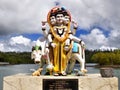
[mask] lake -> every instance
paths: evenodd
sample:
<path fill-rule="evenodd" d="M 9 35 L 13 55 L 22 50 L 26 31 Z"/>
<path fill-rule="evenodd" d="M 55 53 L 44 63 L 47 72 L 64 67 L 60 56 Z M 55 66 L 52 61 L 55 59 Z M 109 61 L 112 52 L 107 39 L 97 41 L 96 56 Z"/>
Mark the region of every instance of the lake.
<path fill-rule="evenodd" d="M 3 77 L 6 76 L 12 75 L 16 74 L 21 73 L 31 74 L 31 72 L 32 74 L 31 69 L 36 69 L 40 66 L 39 65 L 31 64 L 21 64 L 17 65 L 10 65 L 0 66 L 0 90 L 3 90 Z M 88 71 L 88 73 L 99 73 L 99 68 L 90 67 L 86 67 Z M 116 68 L 112 69 L 114 70 L 114 76 L 115 76 L 119 78 L 119 82 L 120 80 L 120 68 Z M 78 69 L 79 67 L 79 66 L 77 63 L 74 68 Z M 119 84 L 119 90 L 120 90 L 120 82 Z"/>

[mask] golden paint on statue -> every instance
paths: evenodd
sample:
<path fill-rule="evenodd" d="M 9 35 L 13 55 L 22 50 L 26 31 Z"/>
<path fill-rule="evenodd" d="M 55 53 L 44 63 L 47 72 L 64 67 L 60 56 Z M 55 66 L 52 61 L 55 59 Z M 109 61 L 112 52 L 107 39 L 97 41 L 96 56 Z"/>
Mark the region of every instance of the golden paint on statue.
<path fill-rule="evenodd" d="M 63 8 L 59 7 L 56 7 L 52 9 L 48 14 L 47 19 L 49 20 L 47 20 L 50 27 L 50 31 L 52 35 L 53 39 L 52 38 L 52 43 L 54 43 L 56 45 L 53 49 L 53 58 L 54 72 L 57 73 L 61 73 L 66 70 L 67 65 L 68 61 L 68 57 L 70 57 L 70 56 L 72 45 L 69 46 L 69 50 L 67 51 L 64 50 L 65 45 L 65 41 L 69 38 L 70 26 L 70 17 L 71 17 L 66 10 L 60 10 Z M 66 16 L 65 15 L 69 16 L 69 19 L 67 24 L 64 24 L 64 19 L 62 19 Z M 54 19 L 55 18 L 58 20 L 54 21 Z"/>
<path fill-rule="evenodd" d="M 69 48 L 70 49 L 69 52 L 66 52 L 64 49 L 65 42 L 59 42 L 59 41 L 55 39 L 56 40 L 53 40 L 55 44 L 56 42 L 56 46 L 57 47 L 53 48 L 54 58 L 54 63 L 53 61 L 54 68 L 54 72 L 59 73 L 63 73 L 61 72 L 66 70 L 66 67 L 68 63 L 68 59 L 70 56 L 72 44 Z"/>
<path fill-rule="evenodd" d="M 65 42 L 65 40 L 69 37 L 70 25 L 68 26 L 55 26 L 51 27 L 50 31 L 51 31 L 53 36 L 60 42 Z M 62 33 L 58 35 L 57 33 L 60 32 Z M 58 30 L 59 30 L 59 31 L 58 32 Z"/>
<path fill-rule="evenodd" d="M 75 21 L 71 21 L 71 16 L 69 12 L 63 7 L 53 7 L 48 13 L 47 17 L 47 21 L 42 21 L 42 30 L 46 40 L 44 41 L 37 40 L 39 41 L 36 44 L 37 47 L 41 47 L 41 49 L 36 50 L 34 47 L 32 50 L 31 58 L 34 59 L 35 64 L 36 62 L 40 64 L 40 68 L 44 68 L 43 67 L 46 63 L 47 65 L 46 69 L 46 73 L 49 73 L 44 75 L 49 75 L 50 72 L 50 75 L 62 75 L 71 74 L 76 60 L 80 63 L 81 69 L 80 67 L 80 72 L 78 69 L 76 75 L 86 75 L 84 74 L 88 71 L 85 68 L 85 44 L 81 39 L 74 36 L 75 33 L 78 26 L 78 25 Z M 42 61 L 42 56 L 45 56 L 46 54 L 47 59 L 46 59 Z M 49 25 L 49 30 L 45 30 L 47 29 L 46 24 Z M 71 31 L 71 24 L 73 25 L 73 29 Z M 35 72 L 35 76 L 37 75 Z M 69 66 L 68 64 L 69 61 Z M 67 71 L 66 69 L 67 67 Z"/>

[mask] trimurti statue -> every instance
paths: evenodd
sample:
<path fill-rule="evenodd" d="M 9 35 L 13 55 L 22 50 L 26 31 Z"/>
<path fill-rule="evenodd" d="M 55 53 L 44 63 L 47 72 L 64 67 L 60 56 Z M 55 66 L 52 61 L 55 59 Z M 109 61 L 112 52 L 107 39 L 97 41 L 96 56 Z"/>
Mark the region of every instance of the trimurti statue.
<path fill-rule="evenodd" d="M 61 75 L 65 76 L 68 74 L 66 73 L 71 73 L 73 68 L 73 62 L 74 64 L 76 59 L 80 62 L 81 66 L 81 70 L 79 70 L 83 73 L 85 73 L 88 71 L 85 68 L 85 51 L 84 42 L 80 39 L 74 36 L 74 34 L 76 31 L 77 27 L 77 23 L 76 23 L 73 21 L 71 21 L 71 16 L 69 11 L 68 11 L 63 7 L 55 6 L 57 7 L 52 8 L 48 13 L 47 17 L 47 21 L 42 21 L 42 30 L 44 34 L 45 40 L 45 44 L 43 44 L 39 45 L 37 43 L 35 47 L 39 46 L 40 47 L 41 47 L 41 51 L 40 49 L 36 52 L 38 53 L 38 51 L 44 52 L 45 55 L 46 53 L 47 59 L 47 60 L 42 61 L 41 58 L 38 60 L 35 61 L 40 61 L 41 65 L 37 72 L 39 72 L 43 69 L 39 69 L 42 68 L 44 63 L 42 62 L 46 62 L 48 63 L 47 70 L 49 73 L 56 76 Z M 35 59 L 35 53 L 36 49 L 34 47 L 32 54 L 32 58 Z M 71 23 L 73 23 L 73 30 L 71 30 Z M 46 24 L 48 24 L 49 28 L 49 30 L 47 30 Z M 33 74 L 33 76 L 36 75 L 36 70 Z M 69 68 L 68 65 L 69 61 L 70 63 Z M 41 56 L 43 54 L 42 52 Z M 39 53 L 38 56 L 40 55 Z M 68 66 L 68 71 L 67 69 Z M 38 42 L 40 42 L 39 40 Z M 34 56 L 33 54 L 34 52 Z"/>

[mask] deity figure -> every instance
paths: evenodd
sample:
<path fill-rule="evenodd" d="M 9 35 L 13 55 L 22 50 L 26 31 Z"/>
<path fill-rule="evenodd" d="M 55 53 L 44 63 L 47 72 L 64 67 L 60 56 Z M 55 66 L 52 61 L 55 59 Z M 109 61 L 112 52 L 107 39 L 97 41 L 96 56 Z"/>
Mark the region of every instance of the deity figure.
<path fill-rule="evenodd" d="M 71 16 L 69 12 L 63 7 L 53 7 L 49 12 L 47 16 L 47 21 L 42 21 L 42 30 L 47 42 L 48 46 L 46 47 L 48 51 L 47 54 L 49 54 L 49 56 L 47 55 L 49 59 L 48 61 L 49 61 L 47 70 L 51 72 L 49 73 L 52 74 L 56 76 L 61 75 L 65 76 L 67 71 L 66 71 L 68 64 L 69 61 L 70 63 L 70 67 L 68 67 L 68 73 L 71 73 L 73 66 L 75 62 L 74 58 L 78 60 L 80 62 L 81 66 L 81 70 L 84 74 L 86 71 L 85 66 L 85 62 L 84 45 L 85 45 L 83 41 L 80 39 L 74 36 L 75 33 L 78 26 L 76 22 L 75 21 L 71 21 Z M 74 54 L 73 49 L 75 45 L 79 46 L 75 49 L 78 49 L 79 52 L 75 52 Z M 49 30 L 46 30 L 46 24 L 50 25 L 49 26 Z M 71 22 L 73 25 L 74 30 L 71 30 Z M 74 42 L 78 43 L 79 44 L 74 44 Z M 43 64 L 44 63 L 40 64 L 43 65 Z M 71 62 L 72 60 L 72 64 Z"/>
<path fill-rule="evenodd" d="M 62 7 L 56 7 L 52 9 L 51 10 L 48 14 L 47 19 L 47 21 L 50 27 L 50 30 L 48 35 L 48 39 L 49 43 L 52 48 L 50 51 L 50 53 L 54 54 L 53 55 L 53 59 L 52 57 L 53 60 L 51 60 L 53 64 L 54 68 L 54 75 L 66 75 L 66 73 L 65 73 L 68 61 L 68 59 L 70 56 L 72 48 L 72 44 L 71 42 L 68 48 L 69 50 L 66 51 L 64 48 L 65 46 L 65 41 L 68 39 L 70 30 L 70 25 L 71 17 L 68 11 Z M 69 17 L 68 18 L 68 20 L 69 21 L 65 22 L 66 17 L 65 16 Z"/>

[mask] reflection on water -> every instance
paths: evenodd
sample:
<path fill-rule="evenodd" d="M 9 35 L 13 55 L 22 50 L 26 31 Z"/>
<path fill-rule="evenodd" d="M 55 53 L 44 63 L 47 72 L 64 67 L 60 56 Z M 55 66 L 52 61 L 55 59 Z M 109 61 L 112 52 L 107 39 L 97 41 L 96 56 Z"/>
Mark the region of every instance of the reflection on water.
<path fill-rule="evenodd" d="M 31 74 L 31 71 L 29 70 L 33 69 L 37 69 L 39 66 L 40 65 L 30 64 L 22 64 L 18 65 L 12 65 L 0 66 L 0 90 L 2 90 L 3 86 L 3 77 L 6 76 L 20 73 L 24 73 L 29 74 L 27 73 Z M 90 67 L 86 67 L 88 71 L 88 73 L 99 73 L 99 69 L 98 68 Z M 118 69 L 114 69 L 114 75 L 118 77 L 120 82 L 120 68 L 116 68 Z M 79 65 L 77 63 L 74 68 L 79 69 Z M 119 84 L 119 88 L 120 90 L 120 86 Z"/>

